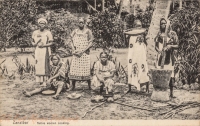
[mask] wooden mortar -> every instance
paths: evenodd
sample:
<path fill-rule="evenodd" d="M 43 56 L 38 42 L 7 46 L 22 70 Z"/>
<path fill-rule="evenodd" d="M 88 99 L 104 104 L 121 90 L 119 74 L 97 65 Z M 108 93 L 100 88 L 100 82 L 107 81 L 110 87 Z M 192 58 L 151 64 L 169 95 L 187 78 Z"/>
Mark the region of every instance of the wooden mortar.
<path fill-rule="evenodd" d="M 158 101 L 162 102 L 169 101 L 169 92 L 166 90 L 168 90 L 170 78 L 171 78 L 172 70 L 158 69 L 151 69 L 152 79 L 153 86 L 154 88 L 153 92 L 151 96 L 151 99 L 154 101 Z"/>

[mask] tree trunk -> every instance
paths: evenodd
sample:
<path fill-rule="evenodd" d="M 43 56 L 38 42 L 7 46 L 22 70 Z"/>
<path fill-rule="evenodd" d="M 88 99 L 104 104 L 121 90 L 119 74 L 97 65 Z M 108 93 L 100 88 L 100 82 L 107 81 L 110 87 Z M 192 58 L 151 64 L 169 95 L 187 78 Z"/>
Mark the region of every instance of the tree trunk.
<path fill-rule="evenodd" d="M 122 8 L 123 4 L 123 0 L 120 0 L 119 7 L 119 12 L 118 17 L 120 20 L 121 16 Z"/>
<path fill-rule="evenodd" d="M 106 10 L 104 8 L 104 6 L 105 0 L 102 0 L 102 11 Z"/>
<path fill-rule="evenodd" d="M 96 0 L 94 0 L 94 7 L 96 10 Z"/>
<path fill-rule="evenodd" d="M 117 10 L 118 7 L 116 1 L 117 0 L 114 0 L 114 3 Z"/>
<path fill-rule="evenodd" d="M 132 0 L 130 0 L 130 7 L 132 4 Z"/>
<path fill-rule="evenodd" d="M 180 9 L 182 9 L 182 0 L 180 0 L 179 10 Z"/>
<path fill-rule="evenodd" d="M 174 0 L 172 2 L 172 8 L 174 11 Z"/>
<path fill-rule="evenodd" d="M 97 8 L 95 8 L 89 4 L 86 0 L 84 0 L 91 9 L 92 7 L 92 10 L 98 12 L 96 9 Z"/>

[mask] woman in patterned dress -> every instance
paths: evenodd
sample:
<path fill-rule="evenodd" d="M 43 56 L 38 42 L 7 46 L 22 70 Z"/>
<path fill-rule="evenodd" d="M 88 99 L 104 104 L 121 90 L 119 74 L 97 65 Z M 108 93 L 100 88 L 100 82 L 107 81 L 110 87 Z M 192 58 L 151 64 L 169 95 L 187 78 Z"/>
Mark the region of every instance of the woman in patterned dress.
<path fill-rule="evenodd" d="M 108 56 L 109 56 L 107 52 L 101 52 L 100 55 L 100 60 L 95 63 L 94 68 L 94 75 L 92 79 L 92 86 L 93 84 L 95 88 L 101 87 L 100 88 L 100 94 L 102 94 L 104 86 L 106 89 L 106 94 L 110 93 L 111 91 L 112 93 L 112 86 L 114 85 L 114 81 L 113 79 L 115 70 L 116 72 L 115 66 L 113 62 L 108 60 Z"/>
<path fill-rule="evenodd" d="M 51 58 L 50 59 L 52 63 L 51 68 L 50 78 L 45 82 L 47 83 L 44 83 L 41 85 L 42 86 L 31 91 L 29 91 L 23 90 L 23 94 L 28 97 L 31 97 L 33 95 L 49 89 L 54 89 L 56 90 L 56 94 L 52 96 L 52 98 L 57 99 L 59 99 L 59 94 L 60 96 L 61 91 L 65 91 L 66 89 L 67 87 L 68 89 L 69 83 L 68 85 L 66 75 L 68 71 L 68 66 L 64 63 L 60 61 L 60 57 L 56 55 L 51 55 Z"/>
<path fill-rule="evenodd" d="M 35 59 L 36 77 L 36 82 L 40 83 L 40 84 L 47 80 L 49 80 L 48 79 L 50 72 L 50 64 L 49 57 L 51 54 L 50 47 L 53 43 L 53 37 L 50 31 L 46 29 L 45 28 L 48 20 L 41 18 L 38 20 L 38 24 L 40 28 L 39 30 L 35 30 L 32 35 L 33 42 L 32 40 L 32 45 L 36 47 L 35 50 Z"/>
<path fill-rule="evenodd" d="M 141 87 L 144 83 L 146 86 L 146 92 L 148 92 L 149 79 L 148 72 L 148 68 L 146 54 L 146 45 L 147 47 L 146 39 L 144 33 L 137 35 L 137 37 L 133 36 L 130 37 L 130 42 L 129 40 L 130 47 L 128 55 L 129 59 L 128 60 L 130 68 L 129 67 L 128 74 L 128 82 L 129 88 L 128 92 L 132 91 L 131 90 L 131 86 L 137 87 L 135 88 L 140 91 L 141 91 Z M 142 24 L 140 20 L 135 20 L 134 25 L 135 25 L 135 29 L 140 29 L 142 28 Z"/>
<path fill-rule="evenodd" d="M 91 89 L 91 82 L 90 65 L 90 58 L 89 49 L 92 45 L 93 37 L 91 30 L 85 27 L 85 22 L 86 22 L 83 18 L 79 18 L 79 28 L 74 30 L 71 34 L 72 46 L 73 52 L 73 56 L 70 68 L 69 79 L 72 80 L 72 89 L 70 90 L 74 90 L 76 81 L 87 81 L 89 89 Z"/>

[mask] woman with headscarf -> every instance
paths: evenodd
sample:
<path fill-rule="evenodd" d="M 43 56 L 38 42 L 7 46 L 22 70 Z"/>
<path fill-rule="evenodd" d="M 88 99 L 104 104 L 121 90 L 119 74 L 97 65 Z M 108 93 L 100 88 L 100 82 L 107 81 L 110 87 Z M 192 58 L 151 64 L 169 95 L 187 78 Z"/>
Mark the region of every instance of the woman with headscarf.
<path fill-rule="evenodd" d="M 164 69 L 172 70 L 171 78 L 170 81 L 169 85 L 170 89 L 170 97 L 174 97 L 173 94 L 173 89 L 175 81 L 174 74 L 174 66 L 175 60 L 174 49 L 178 49 L 178 37 L 176 33 L 177 32 L 172 31 L 170 25 L 170 21 L 163 18 L 161 18 L 160 23 L 160 30 L 154 40 L 155 42 L 155 50 L 156 50 L 158 54 L 157 55 L 157 61 L 156 66 L 157 68 L 161 68 L 164 67 Z M 162 58 L 163 51 L 164 52 L 166 53 L 165 58 L 164 60 Z M 164 40 L 166 36 L 166 44 L 164 47 Z M 162 66 L 162 60 L 163 62 L 164 61 L 164 66 Z"/>
<path fill-rule="evenodd" d="M 53 43 L 53 37 L 50 31 L 46 29 L 47 21 L 46 19 L 41 18 L 39 19 L 38 20 L 38 24 L 40 29 L 34 31 L 32 35 L 32 40 L 33 38 L 32 44 L 35 48 L 35 60 L 36 78 L 36 82 L 41 84 L 42 83 L 48 79 L 50 72 L 50 64 L 49 57 L 51 53 L 50 47 Z"/>
<path fill-rule="evenodd" d="M 85 25 L 86 21 L 82 18 L 79 18 L 79 28 L 74 30 L 71 34 L 72 46 L 73 52 L 73 56 L 70 68 L 69 79 L 72 80 L 72 86 L 71 90 L 74 90 L 76 81 L 87 81 L 88 83 L 89 89 L 91 89 L 91 81 L 90 64 L 90 54 L 89 48 L 92 46 L 93 42 L 93 36 L 91 30 L 85 27 Z"/>

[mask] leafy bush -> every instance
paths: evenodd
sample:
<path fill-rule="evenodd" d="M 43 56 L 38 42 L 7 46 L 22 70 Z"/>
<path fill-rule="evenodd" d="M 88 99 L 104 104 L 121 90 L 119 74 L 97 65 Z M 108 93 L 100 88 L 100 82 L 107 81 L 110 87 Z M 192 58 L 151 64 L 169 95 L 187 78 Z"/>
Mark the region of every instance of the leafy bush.
<path fill-rule="evenodd" d="M 112 46 L 117 47 L 125 47 L 125 45 L 123 35 L 123 21 L 117 17 L 116 13 L 105 11 L 107 12 L 95 13 L 95 14 L 91 16 L 91 21 L 89 25 L 89 26 L 91 29 L 95 38 L 94 42 L 96 42 L 97 47 L 100 47 L 107 48 Z"/>
<path fill-rule="evenodd" d="M 77 27 L 76 25 L 78 20 L 77 16 L 75 16 L 69 12 L 64 10 L 65 9 L 60 9 L 62 10 L 57 11 L 59 10 L 49 11 L 48 19 L 49 17 L 49 27 L 54 37 L 54 42 L 55 40 L 56 44 L 52 51 L 55 52 L 57 48 L 63 47 L 63 45 L 70 48 L 70 46 L 69 42 L 70 42 L 68 38 L 72 31 L 73 30 Z"/>
<path fill-rule="evenodd" d="M 129 14 L 125 16 L 124 20 L 127 24 L 127 28 L 131 28 L 135 27 L 133 25 L 135 24 L 133 24 L 136 19 L 140 20 L 142 23 L 142 27 L 144 28 L 148 28 L 150 25 L 152 17 L 153 11 L 153 9 L 150 5 L 145 11 L 141 11 L 137 12 L 137 13 L 134 17 L 134 14 Z"/>
<path fill-rule="evenodd" d="M 19 59 L 16 55 L 14 56 L 13 57 L 12 62 L 15 63 L 16 67 L 17 67 L 17 71 L 16 71 L 19 76 L 20 74 L 20 79 L 23 80 L 25 78 L 33 79 L 35 74 L 35 66 L 30 64 L 29 59 L 28 61 L 28 57 L 26 60 L 26 64 L 22 63 L 20 57 Z"/>
<path fill-rule="evenodd" d="M 189 84 L 194 83 L 197 78 L 200 77 L 200 72 L 198 69 L 198 68 L 200 65 L 200 50 L 199 33 L 200 35 L 198 28 L 199 19 L 200 15 L 199 8 L 195 7 L 188 7 L 181 10 L 176 11 L 173 15 L 171 15 L 169 19 L 171 20 L 172 25 L 172 29 L 177 32 L 177 33 L 179 40 L 179 48 L 177 53 L 178 55 L 178 61 L 175 69 L 177 73 L 178 71 L 180 80 L 182 80 L 186 81 L 184 82 Z"/>

